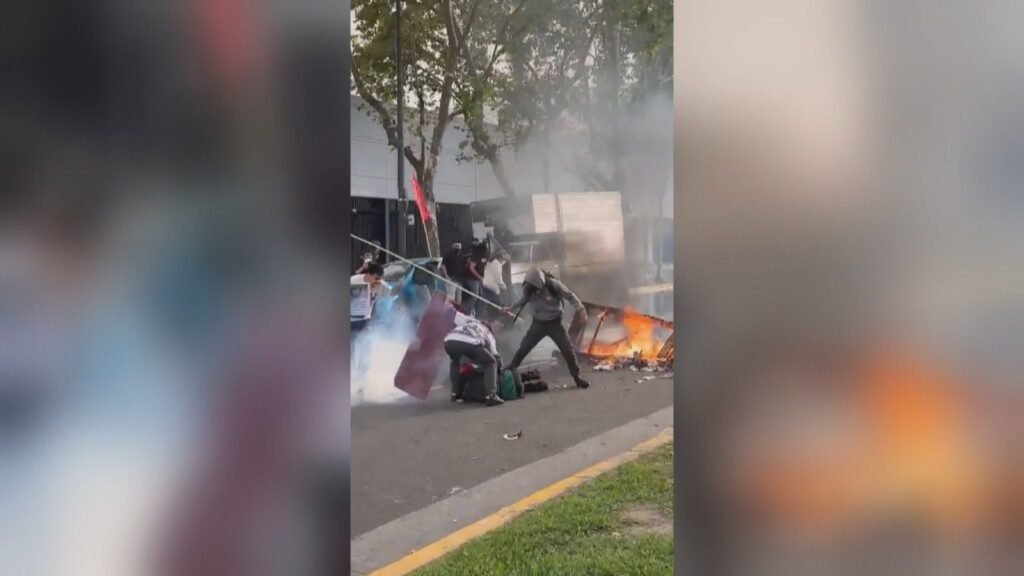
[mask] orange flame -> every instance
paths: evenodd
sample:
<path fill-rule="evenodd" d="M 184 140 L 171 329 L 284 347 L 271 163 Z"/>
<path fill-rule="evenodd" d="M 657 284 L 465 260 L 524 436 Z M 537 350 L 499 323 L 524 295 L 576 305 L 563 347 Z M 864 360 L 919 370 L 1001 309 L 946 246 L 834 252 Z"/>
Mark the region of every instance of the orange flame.
<path fill-rule="evenodd" d="M 625 358 L 632 357 L 639 353 L 640 357 L 646 360 L 656 359 L 664 343 L 655 336 L 654 331 L 657 326 L 657 321 L 631 310 L 625 309 L 620 320 L 622 326 L 625 330 L 626 336 L 614 342 L 594 342 L 587 347 L 589 355 L 599 357 L 618 357 Z"/>

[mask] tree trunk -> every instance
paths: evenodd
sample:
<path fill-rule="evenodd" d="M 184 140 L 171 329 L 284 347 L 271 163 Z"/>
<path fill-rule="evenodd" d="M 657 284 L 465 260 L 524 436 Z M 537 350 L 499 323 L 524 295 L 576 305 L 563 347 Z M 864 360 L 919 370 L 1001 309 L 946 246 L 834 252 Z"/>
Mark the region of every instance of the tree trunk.
<path fill-rule="evenodd" d="M 437 258 L 441 257 L 441 253 L 440 246 L 438 228 L 436 218 L 436 210 L 429 208 L 431 218 L 427 221 L 423 223 L 423 227 L 427 242 L 428 255 L 432 258 Z"/>

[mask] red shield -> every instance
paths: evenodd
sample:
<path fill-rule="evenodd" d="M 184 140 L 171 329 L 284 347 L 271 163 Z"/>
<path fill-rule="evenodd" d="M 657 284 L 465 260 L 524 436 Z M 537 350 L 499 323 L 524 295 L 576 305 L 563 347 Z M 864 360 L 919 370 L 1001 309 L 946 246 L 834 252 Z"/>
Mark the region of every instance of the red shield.
<path fill-rule="evenodd" d="M 435 294 L 427 308 L 417 327 L 416 336 L 403 358 L 394 380 L 395 387 L 421 400 L 426 398 L 437 374 L 446 357 L 444 350 L 444 337 L 454 328 L 455 310 L 443 295 Z"/>

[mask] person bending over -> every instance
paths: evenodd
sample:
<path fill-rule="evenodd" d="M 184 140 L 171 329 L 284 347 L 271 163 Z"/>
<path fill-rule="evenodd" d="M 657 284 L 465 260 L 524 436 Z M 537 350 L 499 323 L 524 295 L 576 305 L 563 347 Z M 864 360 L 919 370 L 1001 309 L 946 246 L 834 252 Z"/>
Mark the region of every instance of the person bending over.
<path fill-rule="evenodd" d="M 451 361 L 450 370 L 450 380 L 452 388 L 451 396 L 452 402 L 461 399 L 460 371 L 462 359 L 467 358 L 482 370 L 484 377 L 485 403 L 488 407 L 504 404 L 497 392 L 497 385 L 499 357 L 493 333 L 486 324 L 470 316 L 456 312 L 454 329 L 445 336 L 444 347 Z"/>

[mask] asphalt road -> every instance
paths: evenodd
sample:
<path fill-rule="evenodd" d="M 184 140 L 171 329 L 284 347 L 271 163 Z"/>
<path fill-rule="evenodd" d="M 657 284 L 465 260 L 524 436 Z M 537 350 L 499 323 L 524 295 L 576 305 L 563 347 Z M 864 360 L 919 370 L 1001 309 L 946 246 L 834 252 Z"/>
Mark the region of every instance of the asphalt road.
<path fill-rule="evenodd" d="M 450 403 L 446 389 L 435 389 L 426 401 L 411 400 L 397 405 L 355 407 L 352 412 L 352 534 L 356 536 L 486 480 L 554 454 L 590 438 L 671 405 L 673 400 L 673 384 L 669 375 L 639 383 L 635 381 L 646 374 L 628 371 L 594 372 L 585 367 L 585 376 L 593 383 L 589 390 L 577 390 L 565 372 L 549 367 L 541 372 L 547 381 L 557 388 L 494 408 Z M 524 432 L 520 440 L 503 440 L 504 433 Z"/>

